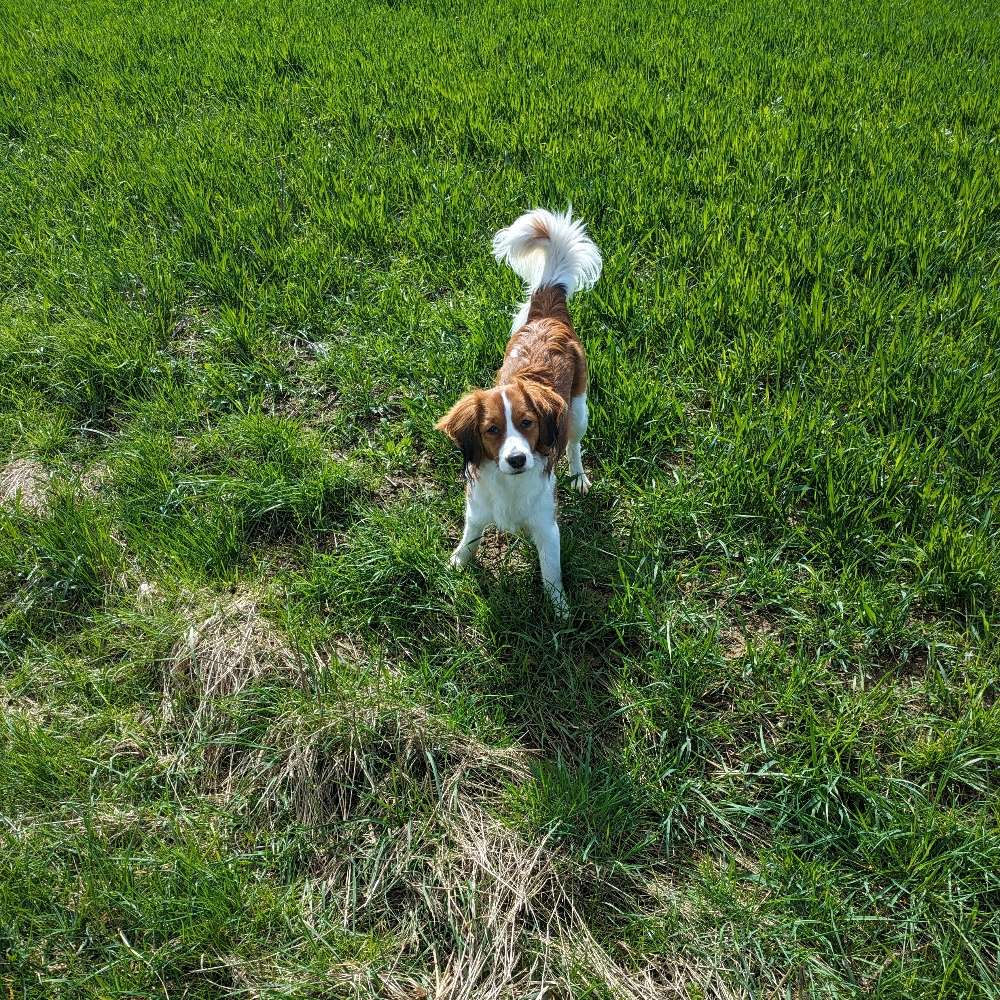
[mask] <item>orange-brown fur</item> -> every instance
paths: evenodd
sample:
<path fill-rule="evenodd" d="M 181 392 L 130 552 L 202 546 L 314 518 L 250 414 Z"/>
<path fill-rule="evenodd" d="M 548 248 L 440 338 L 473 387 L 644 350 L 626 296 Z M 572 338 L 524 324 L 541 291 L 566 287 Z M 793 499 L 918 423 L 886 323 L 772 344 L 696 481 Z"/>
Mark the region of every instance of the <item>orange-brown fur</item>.
<path fill-rule="evenodd" d="M 570 399 L 587 391 L 588 373 L 585 351 L 573 328 L 562 286 L 540 288 L 532 296 L 527 322 L 510 337 L 502 366 L 497 374 L 495 387 L 489 390 L 475 390 L 460 399 L 436 426 L 462 448 L 467 472 L 474 474 L 482 459 L 496 460 L 506 435 L 506 420 L 502 392 L 506 390 L 511 406 L 513 423 L 529 441 L 534 449 L 547 456 L 547 467 L 551 469 L 566 448 L 566 418 Z"/>

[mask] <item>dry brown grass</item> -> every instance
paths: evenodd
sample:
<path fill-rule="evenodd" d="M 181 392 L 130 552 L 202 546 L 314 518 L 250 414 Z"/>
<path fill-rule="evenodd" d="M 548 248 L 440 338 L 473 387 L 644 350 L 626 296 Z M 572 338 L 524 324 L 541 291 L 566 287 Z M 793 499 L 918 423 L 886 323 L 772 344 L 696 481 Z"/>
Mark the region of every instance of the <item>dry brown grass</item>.
<path fill-rule="evenodd" d="M 634 1000 L 687 996 L 686 985 L 698 980 L 693 971 L 675 965 L 630 967 L 599 943 L 577 905 L 582 895 L 593 896 L 590 874 L 555 851 L 544 836 L 532 839 L 505 824 L 491 809 L 504 785 L 528 778 L 531 753 L 517 746 L 499 750 L 446 726 L 431 713 L 407 703 L 391 708 L 374 684 L 369 694 L 354 690 L 309 712 L 290 712 L 273 726 L 262 749 L 230 764 L 221 784 L 224 794 L 270 814 L 278 826 L 289 816 L 323 834 L 314 872 L 303 898 L 303 912 L 318 925 L 338 912 L 344 929 L 388 935 L 397 942 L 397 953 L 386 955 L 375 979 L 371 968 L 344 971 L 343 985 L 356 995 L 413 1000 L 508 1000 L 572 995 L 574 978 L 584 974 L 605 983 L 611 995 Z M 400 818 L 394 828 L 366 819 L 387 809 Z M 616 891 L 608 888 L 609 906 Z"/>
<path fill-rule="evenodd" d="M 460 793 L 450 801 L 438 800 L 432 813 L 419 824 L 409 824 L 393 838 L 373 840 L 367 852 L 337 861 L 313 888 L 311 906 L 340 906 L 346 927 L 363 926 L 391 932 L 398 942 L 398 954 L 388 957 L 375 990 L 367 979 L 354 982 L 359 991 L 404 1000 L 419 996 L 434 1000 L 523 1000 L 574 996 L 582 979 L 601 983 L 609 995 L 624 1000 L 661 1000 L 690 996 L 690 987 L 704 979 L 697 970 L 673 959 L 650 962 L 613 954 L 592 931 L 576 902 L 584 890 L 593 895 L 585 874 L 553 850 L 545 838 L 529 840 L 497 819 L 477 796 Z M 728 995 L 710 988 L 703 995 L 721 998 Z M 613 906 L 618 893 L 609 887 L 607 903 Z M 409 955 L 422 956 L 419 968 L 408 959 Z"/>
<path fill-rule="evenodd" d="M 435 800 L 452 801 L 458 794 L 485 793 L 505 780 L 519 780 L 527 774 L 529 754 L 519 747 L 499 749 L 448 727 L 427 710 L 415 704 L 405 704 L 377 686 L 375 675 L 368 689 L 346 691 L 328 701 L 310 700 L 274 720 L 259 750 L 233 762 L 221 785 L 227 795 L 246 795 L 257 809 L 278 816 L 289 809 L 299 822 L 312 828 L 350 819 L 361 799 L 389 803 L 419 787 L 422 798 L 430 794 Z"/>
<path fill-rule="evenodd" d="M 0 472 L 0 507 L 10 507 L 19 503 L 22 508 L 39 514 L 44 512 L 47 502 L 47 487 L 50 477 L 49 473 L 41 463 L 31 459 L 24 458 L 11 460 Z"/>
<path fill-rule="evenodd" d="M 177 705 L 185 701 L 191 704 L 195 722 L 211 713 L 216 698 L 237 694 L 249 685 L 265 677 L 284 676 L 294 683 L 303 683 L 304 664 L 279 631 L 262 613 L 260 596 L 249 591 L 212 600 L 194 599 L 187 610 L 187 617 L 193 621 L 184 635 L 174 646 L 164 665 L 164 717 L 172 720 Z"/>

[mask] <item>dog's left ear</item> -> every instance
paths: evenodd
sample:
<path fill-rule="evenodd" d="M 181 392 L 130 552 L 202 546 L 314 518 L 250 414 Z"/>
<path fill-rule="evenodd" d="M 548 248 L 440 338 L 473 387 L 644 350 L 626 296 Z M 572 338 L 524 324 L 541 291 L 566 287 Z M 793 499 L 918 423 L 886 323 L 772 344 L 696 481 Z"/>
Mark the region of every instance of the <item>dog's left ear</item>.
<path fill-rule="evenodd" d="M 461 449 L 463 457 L 463 474 L 475 478 L 482 460 L 483 450 L 479 427 L 482 411 L 482 390 L 474 390 L 463 397 L 435 424 L 435 429 L 443 432 Z"/>
<path fill-rule="evenodd" d="M 539 445 L 550 457 L 550 467 L 561 452 L 565 443 L 566 419 L 568 409 L 562 397 L 552 389 L 541 384 L 526 381 L 523 386 L 525 392 L 537 414 L 539 423 Z"/>

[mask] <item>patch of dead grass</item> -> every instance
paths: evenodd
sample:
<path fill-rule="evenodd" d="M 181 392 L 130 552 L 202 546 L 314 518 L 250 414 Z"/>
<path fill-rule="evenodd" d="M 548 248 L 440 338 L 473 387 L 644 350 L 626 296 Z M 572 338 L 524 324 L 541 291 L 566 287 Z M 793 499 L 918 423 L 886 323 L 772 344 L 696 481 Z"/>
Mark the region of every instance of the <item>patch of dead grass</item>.
<path fill-rule="evenodd" d="M 190 731 L 198 736 L 187 749 L 203 756 L 211 790 L 230 810 L 245 811 L 277 829 L 292 820 L 312 831 L 314 856 L 301 901 L 301 917 L 320 936 L 333 919 L 350 932 L 372 933 L 388 943 L 375 965 L 346 963 L 337 981 L 349 994 L 408 1000 L 494 1000 L 573 996 L 581 981 L 600 982 L 608 995 L 630 1000 L 661 1000 L 686 996 L 700 974 L 679 959 L 637 957 L 621 946 L 605 944 L 588 922 L 581 900 L 594 900 L 594 871 L 558 852 L 544 835 L 518 830 L 498 818 L 493 808 L 510 784 L 530 780 L 531 753 L 520 746 L 494 747 L 417 703 L 393 671 L 359 663 L 357 647 L 335 650 L 348 669 L 315 694 L 291 694 L 284 711 L 271 720 L 257 745 L 232 746 L 235 718 L 212 714 L 213 703 L 262 679 L 304 681 L 300 660 L 262 611 L 256 595 L 240 594 L 205 605 L 167 660 L 167 702 L 191 698 Z M 602 890 L 608 905 L 633 905 L 617 886 Z M 657 907 L 656 899 L 638 884 L 627 891 Z"/>
<path fill-rule="evenodd" d="M 430 788 L 436 798 L 452 799 L 459 791 L 483 793 L 505 780 L 520 780 L 528 774 L 529 752 L 517 747 L 497 748 L 448 725 L 418 704 L 394 704 L 394 695 L 378 688 L 375 677 L 369 690 L 353 690 L 337 699 L 291 710 L 275 720 L 259 750 L 230 761 L 227 772 L 219 775 L 221 789 L 228 796 L 244 795 L 259 810 L 279 816 L 289 808 L 298 822 L 313 828 L 349 819 L 361 799 L 388 804 L 418 785 Z"/>
<path fill-rule="evenodd" d="M 261 751 L 244 756 L 224 778 L 224 796 L 242 795 L 252 808 L 273 810 L 276 824 L 291 810 L 298 821 L 322 833 L 323 840 L 301 900 L 304 919 L 320 928 L 336 912 L 345 930 L 387 934 L 399 945 L 394 953 L 385 953 L 377 969 L 345 969 L 342 984 L 360 994 L 408 1000 L 505 1000 L 512 997 L 569 997 L 581 971 L 605 984 L 611 995 L 636 1000 L 685 996 L 694 974 L 680 963 L 641 966 L 611 953 L 591 930 L 576 901 L 593 895 L 593 873 L 556 852 L 545 836 L 533 836 L 506 825 L 491 809 L 503 785 L 528 779 L 531 754 L 521 747 L 494 748 L 412 704 L 388 706 L 384 688 L 346 694 L 340 705 L 326 705 L 324 722 L 293 711 L 277 722 Z M 607 888 L 609 906 L 619 890 Z"/>
<path fill-rule="evenodd" d="M 210 713 L 216 698 L 237 694 L 249 685 L 267 676 L 286 678 L 299 685 L 304 682 L 303 663 L 281 633 L 263 614 L 259 595 L 246 591 L 226 598 L 217 598 L 206 607 L 204 602 L 195 602 L 187 614 L 192 620 L 184 636 L 174 646 L 164 665 L 164 716 L 169 721 L 173 716 L 174 706 L 185 699 L 194 703 L 193 715 L 196 722 Z"/>
<path fill-rule="evenodd" d="M 23 509 L 42 514 L 47 506 L 47 487 L 50 477 L 49 473 L 41 463 L 31 459 L 23 458 L 10 461 L 0 472 L 0 506 L 11 507 L 19 503 Z"/>
<path fill-rule="evenodd" d="M 321 879 L 309 884 L 305 912 L 328 913 L 331 906 L 341 910 L 345 927 L 363 926 L 391 931 L 400 948 L 380 969 L 377 995 L 403 1000 L 508 1000 L 525 997 L 567 997 L 575 995 L 581 977 L 602 984 L 609 995 L 634 1000 L 660 1000 L 690 996 L 689 985 L 698 981 L 697 972 L 680 961 L 643 962 L 614 954 L 600 942 L 576 904 L 583 891 L 590 888 L 588 872 L 567 863 L 543 837 L 532 839 L 500 822 L 477 796 L 463 791 L 451 798 L 439 798 L 430 816 L 407 825 L 392 837 L 372 835 L 352 853 L 339 852 Z M 617 892 L 607 888 L 607 905 L 614 905 Z"/>

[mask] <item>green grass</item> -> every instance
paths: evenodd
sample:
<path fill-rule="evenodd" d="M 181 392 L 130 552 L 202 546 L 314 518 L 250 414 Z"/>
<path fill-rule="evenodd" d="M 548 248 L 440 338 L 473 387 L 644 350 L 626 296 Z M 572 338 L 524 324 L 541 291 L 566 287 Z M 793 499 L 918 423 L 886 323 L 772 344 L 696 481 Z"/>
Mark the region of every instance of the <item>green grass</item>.
<path fill-rule="evenodd" d="M 206 997 L 579 998 L 1000 998 L 1000 724 L 997 629 L 1000 549 L 1000 25 L 988 2 L 635 4 L 157 4 L 12 0 L 0 29 L 0 997 Z M 543 603 L 533 550 L 524 540 L 487 539 L 477 567 L 459 576 L 445 566 L 461 524 L 460 458 L 432 425 L 463 390 L 492 380 L 520 289 L 489 255 L 489 236 L 528 207 L 571 202 L 606 255 L 602 281 L 572 307 L 592 364 L 589 496 L 561 491 L 564 570 L 574 618 L 561 628 Z"/>

